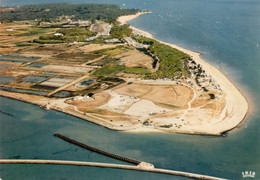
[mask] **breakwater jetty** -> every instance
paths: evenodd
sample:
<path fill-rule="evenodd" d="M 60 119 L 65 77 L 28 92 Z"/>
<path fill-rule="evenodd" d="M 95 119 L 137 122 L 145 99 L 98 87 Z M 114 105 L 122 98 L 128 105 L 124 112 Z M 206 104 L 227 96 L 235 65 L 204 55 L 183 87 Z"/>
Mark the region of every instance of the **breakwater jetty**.
<path fill-rule="evenodd" d="M 138 165 L 142 162 L 134 159 L 127 158 L 119 155 L 118 155 L 107 152 L 99 149 L 82 143 L 75 140 L 69 138 L 59 133 L 54 133 L 54 136 L 58 137 L 66 141 L 81 147 L 92 151 L 109 157 L 120 160 L 121 161 L 127 162 L 133 164 Z"/>
<path fill-rule="evenodd" d="M 51 160 L 25 160 L 17 159 L 19 160 L 11 159 L 0 159 L 0 164 L 47 164 L 62 165 L 66 165 L 85 166 L 89 166 L 107 168 L 125 169 L 129 170 L 142 171 L 149 172 L 166 174 L 178 176 L 182 176 L 186 177 L 199 179 L 214 180 L 227 180 L 227 179 L 210 176 L 197 174 L 179 171 L 175 171 L 171 170 L 154 168 L 147 168 L 140 166 L 134 166 L 117 164 L 101 163 L 92 162 L 72 161 Z"/>

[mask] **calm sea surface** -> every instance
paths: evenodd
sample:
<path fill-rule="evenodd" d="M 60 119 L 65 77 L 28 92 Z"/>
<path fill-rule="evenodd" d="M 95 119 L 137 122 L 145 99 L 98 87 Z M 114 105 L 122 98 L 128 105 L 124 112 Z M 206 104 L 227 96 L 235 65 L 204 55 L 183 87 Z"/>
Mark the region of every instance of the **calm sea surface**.
<path fill-rule="evenodd" d="M 222 70 L 242 91 L 250 102 L 251 110 L 245 122 L 236 130 L 232 132 L 226 137 L 215 137 L 169 134 L 134 134 L 112 131 L 77 118 L 53 111 L 45 111 L 37 106 L 1 97 L 0 98 L 0 159 L 49 159 L 120 163 L 120 162 L 77 147 L 52 136 L 54 132 L 59 132 L 77 140 L 117 154 L 152 163 L 159 168 L 178 170 L 204 174 L 237 180 L 242 178 L 241 171 L 255 171 L 256 175 L 255 179 L 260 179 L 260 93 L 260 0 L 254 0 L 132 0 L 84 0 L 74 0 L 73 3 L 106 3 L 119 5 L 123 8 L 136 8 L 153 11 L 153 14 L 146 14 L 130 22 L 130 24 L 153 34 L 157 39 L 176 44 L 189 49 L 203 53 L 202 57 Z M 3 180 L 16 179 L 141 179 L 188 179 L 180 177 L 150 173 L 91 167 L 82 167 L 50 165 L 0 165 L 0 176 Z M 28 4 L 72 2 L 68 0 L 1 0 L 0 5 L 7 6 Z"/>

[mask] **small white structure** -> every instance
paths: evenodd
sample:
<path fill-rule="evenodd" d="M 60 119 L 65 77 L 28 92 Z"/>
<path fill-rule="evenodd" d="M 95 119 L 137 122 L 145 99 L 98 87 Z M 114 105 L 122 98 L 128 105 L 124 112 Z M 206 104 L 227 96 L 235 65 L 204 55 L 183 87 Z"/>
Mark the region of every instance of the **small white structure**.
<path fill-rule="evenodd" d="M 76 21 L 72 21 L 68 24 L 71 25 L 87 26 L 90 26 L 92 24 L 91 21 L 85 20 L 86 21 L 80 20 Z"/>
<path fill-rule="evenodd" d="M 146 162 L 140 162 L 142 163 L 138 164 L 138 167 L 142 169 L 154 169 L 154 165 Z"/>
<path fill-rule="evenodd" d="M 121 43 L 121 41 L 117 38 L 112 38 L 114 39 L 109 39 L 105 40 L 105 43 Z"/>
<path fill-rule="evenodd" d="M 55 33 L 54 36 L 65 36 L 61 33 Z"/>

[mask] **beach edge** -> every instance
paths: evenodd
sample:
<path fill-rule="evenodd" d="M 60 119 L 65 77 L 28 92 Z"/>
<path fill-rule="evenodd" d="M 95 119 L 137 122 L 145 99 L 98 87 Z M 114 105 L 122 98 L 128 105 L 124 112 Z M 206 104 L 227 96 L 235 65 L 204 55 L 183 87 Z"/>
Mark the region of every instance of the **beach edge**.
<path fill-rule="evenodd" d="M 157 39 L 150 33 L 132 26 L 130 26 L 133 30 L 137 30 L 141 32 L 145 36 L 156 40 L 161 43 L 168 45 L 174 48 L 187 54 L 195 60 L 199 64 L 200 64 L 205 71 L 210 73 L 226 93 L 227 95 L 227 102 L 224 109 L 231 114 L 213 127 L 201 127 L 201 129 L 194 129 L 192 133 L 186 133 L 189 134 L 199 134 L 204 135 L 202 134 L 217 135 L 222 135 L 234 129 L 238 126 L 244 121 L 248 114 L 249 109 L 249 105 L 248 101 L 241 91 L 230 79 L 217 68 L 202 58 L 200 53 L 189 50 L 172 43 L 168 43 Z M 121 16 L 117 19 L 121 24 L 127 24 L 127 22 L 132 20 L 142 15 L 147 14 L 153 12 L 139 12 L 134 15 Z"/>

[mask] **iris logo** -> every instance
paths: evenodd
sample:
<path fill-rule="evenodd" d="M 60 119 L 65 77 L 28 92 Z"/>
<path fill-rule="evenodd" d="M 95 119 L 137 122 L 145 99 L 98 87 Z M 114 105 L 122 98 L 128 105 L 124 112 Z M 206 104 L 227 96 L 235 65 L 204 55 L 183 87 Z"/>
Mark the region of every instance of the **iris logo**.
<path fill-rule="evenodd" d="M 244 171 L 246 172 L 242 172 L 242 177 L 245 178 L 249 178 L 247 177 L 251 178 L 254 178 L 256 173 L 252 171 Z"/>

